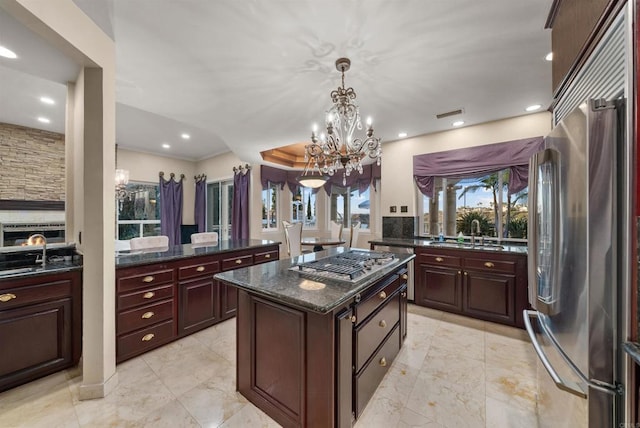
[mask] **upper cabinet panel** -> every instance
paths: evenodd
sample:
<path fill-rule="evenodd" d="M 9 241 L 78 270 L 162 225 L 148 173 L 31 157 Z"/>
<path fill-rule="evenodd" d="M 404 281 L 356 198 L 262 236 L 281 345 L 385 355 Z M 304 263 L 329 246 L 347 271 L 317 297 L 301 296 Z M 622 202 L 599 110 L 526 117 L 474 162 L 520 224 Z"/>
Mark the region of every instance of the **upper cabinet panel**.
<path fill-rule="evenodd" d="M 601 36 L 613 11 L 625 1 L 617 0 L 555 0 L 552 6 L 546 26 L 552 28 L 552 48 L 553 54 L 552 77 L 554 94 L 556 98 L 563 88 L 567 86 L 588 55 L 590 50 Z"/>

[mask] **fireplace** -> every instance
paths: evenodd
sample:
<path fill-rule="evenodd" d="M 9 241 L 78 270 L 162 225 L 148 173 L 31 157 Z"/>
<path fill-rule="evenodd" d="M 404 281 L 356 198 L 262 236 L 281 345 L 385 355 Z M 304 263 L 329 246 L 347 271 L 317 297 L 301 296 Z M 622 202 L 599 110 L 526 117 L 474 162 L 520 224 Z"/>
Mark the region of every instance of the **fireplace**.
<path fill-rule="evenodd" d="M 28 222 L 16 223 L 12 222 L 10 223 L 0 223 L 0 247 L 15 246 L 19 246 L 24 245 L 30 236 L 37 233 L 44 235 L 47 239 L 47 243 L 60 243 L 65 242 L 65 222 Z"/>

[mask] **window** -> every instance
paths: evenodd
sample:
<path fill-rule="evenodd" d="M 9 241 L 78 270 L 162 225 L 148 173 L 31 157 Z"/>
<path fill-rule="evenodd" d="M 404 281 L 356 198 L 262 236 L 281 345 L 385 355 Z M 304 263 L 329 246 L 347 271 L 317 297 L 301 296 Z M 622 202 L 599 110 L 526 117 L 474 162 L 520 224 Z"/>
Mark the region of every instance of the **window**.
<path fill-rule="evenodd" d="M 316 194 L 314 194 L 311 188 L 299 187 L 297 191 L 292 197 L 291 214 L 292 223 L 303 222 L 305 228 L 316 228 Z"/>
<path fill-rule="evenodd" d="M 277 211 L 277 200 L 278 192 L 277 185 L 269 183 L 267 189 L 262 190 L 262 229 L 277 229 L 278 214 Z"/>
<path fill-rule="evenodd" d="M 207 207 L 206 211 L 207 221 L 207 231 L 212 232 L 218 232 L 220 240 L 225 240 L 230 238 L 231 228 L 233 190 L 233 180 L 222 181 L 207 183 Z"/>
<path fill-rule="evenodd" d="M 370 229 L 370 190 L 368 187 L 361 195 L 357 189 L 351 189 L 350 187 L 344 188 L 333 186 L 330 198 L 331 219 L 341 223 L 346 227 L 350 227 L 353 222 L 361 221 L 361 229 Z"/>
<path fill-rule="evenodd" d="M 526 238 L 527 222 L 527 200 L 528 188 L 515 194 L 507 195 L 508 191 L 507 187 L 510 171 L 506 169 L 501 171 L 477 178 L 454 179 L 450 178 L 437 178 L 435 182 L 434 198 L 428 198 L 422 194 L 422 234 L 434 236 L 441 231 L 446 236 L 454 236 L 461 232 L 467 236 L 471 234 L 471 225 L 474 219 L 479 221 L 481 234 L 485 236 L 509 238 Z"/>
<path fill-rule="evenodd" d="M 159 184 L 137 183 L 129 183 L 126 187 L 127 197 L 120 203 L 116 202 L 117 216 L 117 235 L 119 240 L 127 240 L 135 237 L 152 236 L 157 236 L 161 234 L 160 229 L 160 219 L 159 188 Z"/>

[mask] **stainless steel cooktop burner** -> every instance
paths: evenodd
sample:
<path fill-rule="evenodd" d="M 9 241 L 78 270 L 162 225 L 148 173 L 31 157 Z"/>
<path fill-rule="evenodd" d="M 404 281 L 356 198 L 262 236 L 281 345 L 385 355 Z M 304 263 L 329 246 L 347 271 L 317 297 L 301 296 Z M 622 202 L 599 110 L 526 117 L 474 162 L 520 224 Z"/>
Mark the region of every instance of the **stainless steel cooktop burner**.
<path fill-rule="evenodd" d="M 291 268 L 292 269 L 306 275 L 332 279 L 341 281 L 352 282 L 358 281 L 378 270 L 395 258 L 394 254 L 389 252 L 360 251 L 356 250 L 349 250 L 349 251 L 308 262 L 301 263 Z"/>

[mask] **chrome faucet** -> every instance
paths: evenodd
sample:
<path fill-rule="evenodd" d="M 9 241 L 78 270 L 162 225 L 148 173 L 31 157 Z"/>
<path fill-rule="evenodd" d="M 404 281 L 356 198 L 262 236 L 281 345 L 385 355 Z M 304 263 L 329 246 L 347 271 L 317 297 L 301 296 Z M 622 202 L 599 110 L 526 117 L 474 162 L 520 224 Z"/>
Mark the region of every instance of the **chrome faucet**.
<path fill-rule="evenodd" d="M 41 262 L 43 268 L 44 267 L 46 266 L 46 242 L 47 244 L 46 237 L 42 234 L 34 234 L 29 237 L 28 240 L 29 245 L 40 245 L 40 242 L 43 248 L 42 251 L 42 260 L 40 260 L 36 259 L 36 263 Z"/>
<path fill-rule="evenodd" d="M 472 246 L 475 246 L 475 239 L 476 233 L 481 236 L 480 223 L 478 219 L 477 219 L 473 219 L 471 223 L 471 242 Z M 475 233 L 474 230 L 474 223 L 476 227 Z"/>

